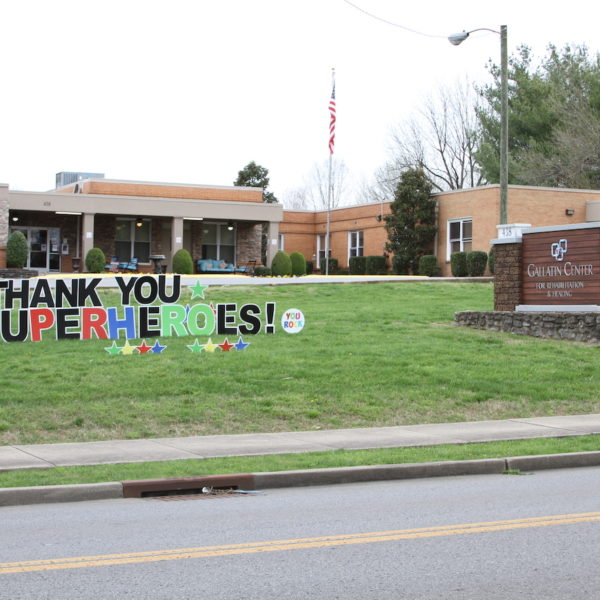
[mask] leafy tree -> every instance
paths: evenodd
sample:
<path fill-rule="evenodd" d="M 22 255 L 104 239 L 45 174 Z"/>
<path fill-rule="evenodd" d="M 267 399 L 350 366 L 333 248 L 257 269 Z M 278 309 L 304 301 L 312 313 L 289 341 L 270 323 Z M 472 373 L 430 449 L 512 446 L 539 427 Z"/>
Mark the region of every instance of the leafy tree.
<path fill-rule="evenodd" d="M 418 265 L 420 257 L 428 252 L 437 232 L 435 208 L 436 203 L 431 194 L 433 187 L 430 181 L 422 169 L 407 169 L 401 176 L 396 188 L 394 200 L 390 205 L 391 214 L 384 217 L 388 238 L 386 249 L 394 254 L 394 269 L 398 274 L 418 273 Z"/>
<path fill-rule="evenodd" d="M 600 127 L 600 56 L 591 58 L 585 46 L 566 46 L 560 51 L 549 45 L 548 55 L 538 66 L 534 66 L 531 50 L 526 46 L 521 46 L 509 60 L 509 183 L 566 187 L 600 187 L 600 145 L 596 134 Z M 484 104 L 478 111 L 482 132 L 482 141 L 476 156 L 481 165 L 484 177 L 491 182 L 499 182 L 500 92 L 500 66 L 490 63 L 488 67 L 494 82 L 480 89 Z"/>
<path fill-rule="evenodd" d="M 267 190 L 269 183 L 268 170 L 252 161 L 243 168 L 238 173 L 237 179 L 233 182 L 235 186 L 239 186 L 258 187 L 263 189 L 263 200 L 267 203 L 274 203 L 279 202 L 273 193 Z"/>

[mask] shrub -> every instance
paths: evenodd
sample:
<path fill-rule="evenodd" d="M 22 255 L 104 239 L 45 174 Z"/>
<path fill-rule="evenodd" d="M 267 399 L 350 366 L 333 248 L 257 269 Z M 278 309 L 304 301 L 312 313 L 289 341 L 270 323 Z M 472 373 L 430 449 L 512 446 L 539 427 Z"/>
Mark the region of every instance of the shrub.
<path fill-rule="evenodd" d="M 488 268 L 490 272 L 493 276 L 494 273 L 495 261 L 495 248 L 493 245 L 489 252 L 488 259 Z"/>
<path fill-rule="evenodd" d="M 6 248 L 6 255 L 7 267 L 23 269 L 27 263 L 28 251 L 29 251 L 26 236 L 20 231 L 14 231 L 8 238 Z"/>
<path fill-rule="evenodd" d="M 396 254 L 393 258 L 392 263 L 393 270 L 395 274 L 406 275 L 410 273 L 410 265 L 408 261 L 402 256 L 396 256 Z"/>
<path fill-rule="evenodd" d="M 466 259 L 468 275 L 472 277 L 478 277 L 483 276 L 486 266 L 488 257 L 486 252 L 482 251 L 472 251 L 467 253 Z"/>
<path fill-rule="evenodd" d="M 341 268 L 337 270 L 336 275 L 349 275 L 351 274 L 350 269 L 346 268 Z"/>
<path fill-rule="evenodd" d="M 272 273 L 270 268 L 265 266 L 259 265 L 254 268 L 254 275 L 260 277 L 266 277 L 271 276 Z"/>
<path fill-rule="evenodd" d="M 434 255 L 422 255 L 419 260 L 419 275 L 422 275 L 431 277 L 438 276 L 440 271 L 440 268 L 437 263 L 437 257 Z"/>
<path fill-rule="evenodd" d="M 290 254 L 291 265 L 292 269 L 292 275 L 297 276 L 301 276 L 306 275 L 307 271 L 306 264 L 306 260 L 303 254 L 297 251 L 295 251 Z"/>
<path fill-rule="evenodd" d="M 350 274 L 357 275 L 364 275 L 366 272 L 366 256 L 354 256 L 349 258 L 349 268 Z"/>
<path fill-rule="evenodd" d="M 371 256 L 366 256 L 366 274 L 371 275 L 382 275 L 387 273 L 386 265 L 386 257 L 379 255 L 375 255 Z"/>
<path fill-rule="evenodd" d="M 467 276 L 468 272 L 466 258 L 466 252 L 456 252 L 451 254 L 451 272 L 454 277 L 463 277 Z"/>
<path fill-rule="evenodd" d="M 329 275 L 336 274 L 338 270 L 338 259 L 334 258 L 329 258 Z M 326 260 L 324 257 L 320 262 L 320 271 L 322 275 L 326 273 Z"/>
<path fill-rule="evenodd" d="M 88 252 L 85 258 L 85 265 L 88 272 L 95 273 L 105 272 L 106 258 L 104 252 L 99 248 L 91 248 Z"/>
<path fill-rule="evenodd" d="M 312 260 L 306 260 L 306 273 L 309 275 L 313 273 L 314 269 L 314 264 Z"/>
<path fill-rule="evenodd" d="M 289 255 L 285 252 L 280 250 L 275 255 L 272 262 L 271 267 L 271 271 L 273 276 L 290 276 L 292 273 L 292 263 Z"/>
<path fill-rule="evenodd" d="M 177 274 L 193 274 L 194 270 L 193 261 L 191 256 L 189 252 L 185 249 L 180 249 L 174 254 L 173 259 L 173 272 Z"/>

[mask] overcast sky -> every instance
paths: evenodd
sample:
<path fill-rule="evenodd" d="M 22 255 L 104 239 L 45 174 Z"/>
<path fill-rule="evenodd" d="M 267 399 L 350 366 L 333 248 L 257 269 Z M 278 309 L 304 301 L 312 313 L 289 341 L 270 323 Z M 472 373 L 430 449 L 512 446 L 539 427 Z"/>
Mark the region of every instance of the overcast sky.
<path fill-rule="evenodd" d="M 598 52 L 598 4 L 591 0 L 486 2 L 474 0 L 404 2 L 399 0 L 351 0 L 354 4 L 382 18 L 429 35 L 420 35 L 375 20 L 340 0 L 4 0 L 0 1 L 0 51 L 1 77 L 0 112 L 0 181 L 15 189 L 35 191 L 53 189 L 56 171 L 104 172 L 107 178 L 212 185 L 231 185 L 242 167 L 253 160 L 270 170 L 270 189 L 280 198 L 302 184 L 314 163 L 328 160 L 328 104 L 331 91 L 331 67 L 336 67 L 337 120 L 335 157 L 344 160 L 358 185 L 385 161 L 390 128 L 415 112 L 425 96 L 468 75 L 472 81 L 486 81 L 486 60 L 499 61 L 499 35 L 478 32 L 457 48 L 449 44 L 445 36 L 460 30 L 508 25 L 509 53 L 525 42 L 541 57 L 550 41 L 561 47 L 566 43 L 584 44 Z"/>

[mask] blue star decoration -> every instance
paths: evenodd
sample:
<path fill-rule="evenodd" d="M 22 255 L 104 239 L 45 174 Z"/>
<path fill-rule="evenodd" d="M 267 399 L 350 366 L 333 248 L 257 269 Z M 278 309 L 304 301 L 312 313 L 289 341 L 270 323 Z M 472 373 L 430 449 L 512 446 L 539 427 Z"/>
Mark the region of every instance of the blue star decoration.
<path fill-rule="evenodd" d="M 151 347 L 151 352 L 158 354 L 162 353 L 167 347 L 166 345 L 162 346 L 160 345 L 159 340 L 156 340 L 155 344 Z"/>
<path fill-rule="evenodd" d="M 191 298 L 192 300 L 198 297 L 204 299 L 204 290 L 210 286 L 203 285 L 198 281 L 197 281 L 194 286 L 189 286 L 192 292 L 192 296 Z"/>
<path fill-rule="evenodd" d="M 237 343 L 234 346 L 237 351 L 241 351 L 251 344 L 243 342 L 242 336 L 240 336 Z"/>

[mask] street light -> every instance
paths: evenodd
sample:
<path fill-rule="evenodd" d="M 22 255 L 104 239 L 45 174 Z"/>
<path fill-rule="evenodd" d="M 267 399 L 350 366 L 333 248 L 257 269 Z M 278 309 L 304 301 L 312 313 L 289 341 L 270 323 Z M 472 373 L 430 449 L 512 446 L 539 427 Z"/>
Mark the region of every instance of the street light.
<path fill-rule="evenodd" d="M 447 39 L 454 45 L 458 45 L 468 38 L 471 33 L 478 31 L 489 31 L 500 35 L 501 47 L 501 116 L 500 146 L 500 224 L 507 224 L 508 220 L 507 208 L 508 202 L 508 70 L 507 66 L 508 62 L 507 51 L 507 25 L 502 25 L 499 31 L 486 28 L 480 28 L 450 35 Z"/>

